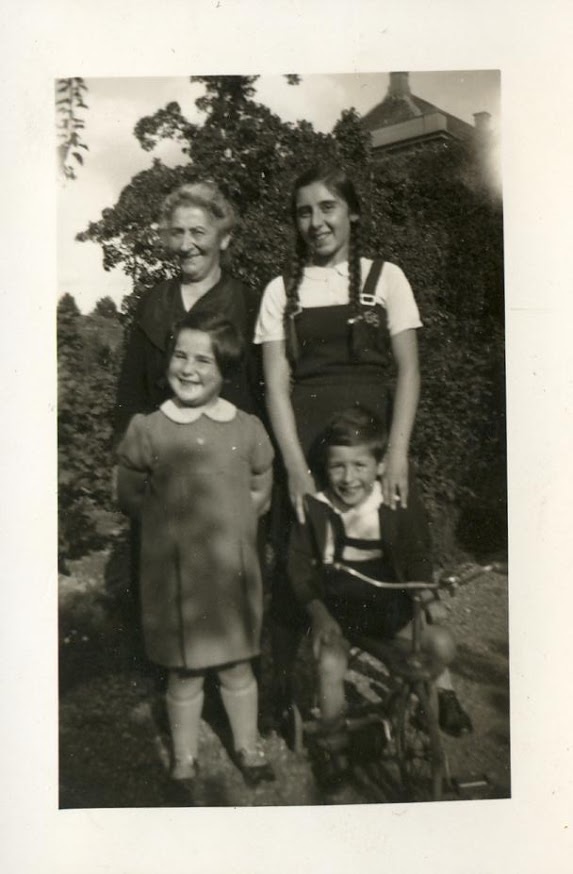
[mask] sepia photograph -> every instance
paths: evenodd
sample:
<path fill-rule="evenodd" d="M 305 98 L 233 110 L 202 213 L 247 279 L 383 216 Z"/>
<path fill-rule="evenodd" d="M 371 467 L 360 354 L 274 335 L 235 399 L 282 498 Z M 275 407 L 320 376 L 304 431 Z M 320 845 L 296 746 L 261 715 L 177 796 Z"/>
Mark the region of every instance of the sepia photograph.
<path fill-rule="evenodd" d="M 479 800 L 511 797 L 510 764 L 503 218 L 500 160 L 500 73 L 498 69 L 318 75 L 233 75 L 162 78 L 58 79 L 55 85 L 58 150 L 58 307 L 59 808 L 310 805 Z"/>
<path fill-rule="evenodd" d="M 573 512 L 571 442 L 573 431 L 570 165 L 572 76 L 566 69 L 573 19 L 565 0 L 526 3 L 368 0 L 176 0 L 159 6 L 146 0 L 45 0 L 24 5 L 7 0 L 4 19 L 3 130 L 2 365 L 2 626 L 0 652 L 2 802 L 0 868 L 8 874 L 238 874 L 347 873 L 567 874 L 573 854 L 569 671 L 573 656 L 569 546 Z"/>

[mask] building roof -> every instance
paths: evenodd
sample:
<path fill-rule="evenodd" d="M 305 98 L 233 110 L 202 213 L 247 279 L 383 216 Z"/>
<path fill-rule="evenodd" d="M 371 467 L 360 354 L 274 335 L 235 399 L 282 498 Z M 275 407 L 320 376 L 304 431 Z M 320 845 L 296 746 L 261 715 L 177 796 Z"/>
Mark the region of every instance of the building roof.
<path fill-rule="evenodd" d="M 411 93 L 407 72 L 390 73 L 390 82 L 386 96 L 362 118 L 362 123 L 372 134 L 374 148 L 387 147 L 410 141 L 431 138 L 438 136 L 452 137 L 459 140 L 467 140 L 475 135 L 474 127 L 431 103 Z"/>

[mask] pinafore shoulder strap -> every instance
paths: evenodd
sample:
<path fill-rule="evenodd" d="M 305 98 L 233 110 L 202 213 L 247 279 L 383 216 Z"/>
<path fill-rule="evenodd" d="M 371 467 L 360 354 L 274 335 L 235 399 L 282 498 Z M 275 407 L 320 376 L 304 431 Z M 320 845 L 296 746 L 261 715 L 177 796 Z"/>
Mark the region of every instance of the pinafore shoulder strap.
<path fill-rule="evenodd" d="M 383 258 L 376 258 L 373 261 L 365 281 L 363 289 L 360 296 L 360 303 L 364 306 L 373 306 L 375 303 L 376 288 L 385 262 Z"/>

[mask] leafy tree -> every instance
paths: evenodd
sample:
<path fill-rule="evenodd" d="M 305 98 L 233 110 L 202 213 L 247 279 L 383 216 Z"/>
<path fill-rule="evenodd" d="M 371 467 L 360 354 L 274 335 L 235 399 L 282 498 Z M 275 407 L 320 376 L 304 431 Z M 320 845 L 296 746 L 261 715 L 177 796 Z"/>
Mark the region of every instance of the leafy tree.
<path fill-rule="evenodd" d="M 371 170 L 372 159 L 371 148 L 371 138 L 369 132 L 364 129 L 360 122 L 360 117 L 354 108 L 343 111 L 340 118 L 336 123 L 333 129 L 333 135 L 337 145 L 338 156 L 342 163 L 352 169 L 352 176 L 357 179 Z"/>
<path fill-rule="evenodd" d="M 66 293 L 60 298 L 58 305 L 58 316 L 61 321 L 63 330 L 65 331 L 64 324 L 70 328 L 69 337 L 73 336 L 72 326 L 76 325 L 77 320 L 80 315 L 80 311 L 73 295 Z"/>
<path fill-rule="evenodd" d="M 105 296 L 97 301 L 94 309 L 94 313 L 108 319 L 117 319 L 118 315 L 118 310 L 115 301 L 109 296 Z"/>
<path fill-rule="evenodd" d="M 59 166 L 64 178 L 71 179 L 76 179 L 76 164 L 83 165 L 84 157 L 80 150 L 88 151 L 88 147 L 81 138 L 85 123 L 83 119 L 79 117 L 79 110 L 88 108 L 84 100 L 87 89 L 84 79 L 76 77 L 58 80 L 56 84 L 56 104 Z"/>

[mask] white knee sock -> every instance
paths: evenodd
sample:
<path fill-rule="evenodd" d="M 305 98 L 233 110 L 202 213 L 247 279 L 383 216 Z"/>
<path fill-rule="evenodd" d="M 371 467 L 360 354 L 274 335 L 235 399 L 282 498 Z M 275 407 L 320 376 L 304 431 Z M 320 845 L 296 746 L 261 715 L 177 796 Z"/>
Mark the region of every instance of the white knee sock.
<path fill-rule="evenodd" d="M 203 704 L 204 694 L 202 689 L 191 698 L 182 698 L 174 696 L 169 690 L 166 695 L 166 703 L 172 738 L 175 761 L 188 761 L 192 758 L 197 758 L 198 751 L 200 720 Z"/>
<path fill-rule="evenodd" d="M 220 689 L 221 697 L 230 723 L 234 744 L 235 751 L 243 749 L 252 750 L 256 745 L 258 738 L 257 716 L 258 712 L 258 687 L 254 679 L 246 686 L 239 689 L 231 689 L 222 685 Z"/>

